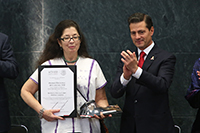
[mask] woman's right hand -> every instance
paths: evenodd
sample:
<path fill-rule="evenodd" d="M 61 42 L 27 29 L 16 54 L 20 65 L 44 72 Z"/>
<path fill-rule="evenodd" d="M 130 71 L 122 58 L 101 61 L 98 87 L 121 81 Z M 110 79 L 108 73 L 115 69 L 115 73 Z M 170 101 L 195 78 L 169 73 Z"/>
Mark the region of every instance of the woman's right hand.
<path fill-rule="evenodd" d="M 44 110 L 43 114 L 43 118 L 48 121 L 53 121 L 59 119 L 60 120 L 64 120 L 64 118 L 59 116 L 54 115 L 54 113 L 56 113 L 60 112 L 60 109 L 53 109 L 49 110 Z"/>
<path fill-rule="evenodd" d="M 197 75 L 199 76 L 199 81 L 200 79 L 200 71 L 197 71 Z"/>

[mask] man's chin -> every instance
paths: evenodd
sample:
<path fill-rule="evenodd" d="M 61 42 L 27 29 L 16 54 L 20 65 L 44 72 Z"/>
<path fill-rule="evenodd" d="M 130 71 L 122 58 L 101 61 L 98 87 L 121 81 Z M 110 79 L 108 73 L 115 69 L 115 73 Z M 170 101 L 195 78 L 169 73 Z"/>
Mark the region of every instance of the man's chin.
<path fill-rule="evenodd" d="M 144 45 L 142 44 L 137 44 L 136 47 L 140 49 L 143 49 L 144 47 Z"/>

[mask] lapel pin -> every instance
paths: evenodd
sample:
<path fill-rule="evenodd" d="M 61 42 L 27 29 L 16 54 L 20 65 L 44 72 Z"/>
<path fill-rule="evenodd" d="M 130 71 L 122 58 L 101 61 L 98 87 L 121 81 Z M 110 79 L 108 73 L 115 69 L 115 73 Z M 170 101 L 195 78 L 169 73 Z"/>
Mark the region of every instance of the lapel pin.
<path fill-rule="evenodd" d="M 152 56 L 150 60 L 154 60 L 154 56 Z"/>

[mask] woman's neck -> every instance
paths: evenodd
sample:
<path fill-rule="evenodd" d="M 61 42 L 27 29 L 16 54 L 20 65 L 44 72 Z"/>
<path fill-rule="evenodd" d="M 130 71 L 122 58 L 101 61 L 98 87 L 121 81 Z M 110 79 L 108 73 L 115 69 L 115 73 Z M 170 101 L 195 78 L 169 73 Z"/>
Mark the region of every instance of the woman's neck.
<path fill-rule="evenodd" d="M 78 54 L 74 55 L 65 55 L 62 57 L 63 59 L 67 64 L 68 65 L 72 65 L 76 64 L 76 63 L 79 58 Z"/>
<path fill-rule="evenodd" d="M 74 61 L 78 58 L 78 54 L 77 53 L 75 54 L 70 53 L 72 54 L 64 54 L 64 56 L 65 60 L 70 61 Z"/>

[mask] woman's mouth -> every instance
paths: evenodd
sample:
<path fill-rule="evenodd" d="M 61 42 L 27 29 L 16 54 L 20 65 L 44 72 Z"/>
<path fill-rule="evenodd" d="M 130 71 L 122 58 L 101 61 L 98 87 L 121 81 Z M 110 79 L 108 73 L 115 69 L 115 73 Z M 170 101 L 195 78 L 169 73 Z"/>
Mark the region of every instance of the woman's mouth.
<path fill-rule="evenodd" d="M 75 46 L 67 46 L 71 49 L 75 48 Z"/>

